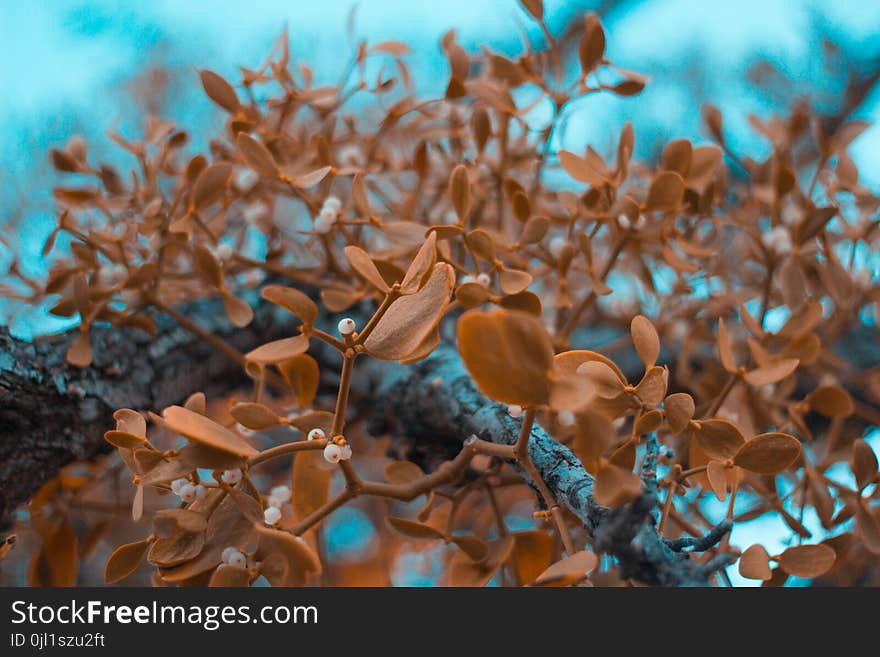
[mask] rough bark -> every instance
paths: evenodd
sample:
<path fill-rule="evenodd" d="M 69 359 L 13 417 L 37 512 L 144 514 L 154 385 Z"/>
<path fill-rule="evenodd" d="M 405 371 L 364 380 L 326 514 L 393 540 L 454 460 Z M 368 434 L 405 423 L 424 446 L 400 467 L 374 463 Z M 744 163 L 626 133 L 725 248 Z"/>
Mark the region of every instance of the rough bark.
<path fill-rule="evenodd" d="M 672 586 L 705 585 L 709 575 L 728 562 L 726 558 L 705 564 L 696 564 L 679 546 L 660 537 L 655 528 L 656 486 L 654 455 L 650 450 L 643 466 L 644 494 L 632 504 L 613 510 L 602 507 L 593 498 L 593 478 L 569 449 L 555 440 L 536 423 L 530 436 L 529 453 L 537 471 L 554 495 L 556 503 L 567 508 L 583 523 L 597 548 L 618 558 L 622 576 L 655 585 Z M 377 417 L 383 424 L 392 419 L 390 430 L 403 434 L 417 452 L 442 446 L 458 450 L 470 435 L 501 444 L 514 444 L 519 434 L 520 421 L 510 416 L 506 406 L 490 401 L 477 390 L 454 347 L 443 343 L 427 358 L 412 366 L 372 367 L 370 389 L 376 391 Z M 727 530 L 723 528 L 707 539 L 704 549 L 716 544 Z M 520 468 L 520 474 L 528 481 L 528 474 Z"/>
<path fill-rule="evenodd" d="M 193 334 L 166 317 L 157 317 L 158 333 L 151 338 L 137 329 L 96 327 L 90 333 L 95 358 L 92 367 L 81 369 L 67 365 L 64 357 L 78 330 L 26 342 L 14 339 L 5 328 L 0 327 L 0 519 L 25 500 L 62 467 L 76 459 L 89 458 L 107 447 L 101 436 L 113 425 L 112 413 L 121 406 L 152 411 L 177 402 L 196 390 L 219 394 L 244 381 L 241 367 Z M 257 304 L 254 322 L 245 329 L 236 329 L 227 320 L 220 304 L 212 299 L 190 303 L 183 311 L 194 321 L 244 352 L 282 335 L 286 323 L 269 304 Z"/>

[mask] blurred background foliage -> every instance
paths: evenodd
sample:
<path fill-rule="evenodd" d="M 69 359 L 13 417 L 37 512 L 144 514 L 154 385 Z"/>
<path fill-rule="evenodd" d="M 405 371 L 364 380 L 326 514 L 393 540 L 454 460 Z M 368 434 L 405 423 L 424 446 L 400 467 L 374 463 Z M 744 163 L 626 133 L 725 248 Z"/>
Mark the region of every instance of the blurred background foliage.
<path fill-rule="evenodd" d="M 191 132 L 193 150 L 205 147 L 204 138 L 222 126 L 223 118 L 195 82 L 197 69 L 208 68 L 235 78 L 238 66 L 257 66 L 284 25 L 290 32 L 293 64 L 307 63 L 315 71 L 316 83 L 333 83 L 344 70 L 357 39 L 407 41 L 414 51 L 408 59 L 418 94 L 442 95 L 447 65 L 439 46 L 440 35 L 454 27 L 463 46 L 472 51 L 482 46 L 512 57 L 521 51 L 524 38 L 541 45 L 541 31 L 514 0 L 448 0 L 426 3 L 392 0 L 306 2 L 302 0 L 211 0 L 134 2 L 118 0 L 56 0 L 25 3 L 3 0 L 0 40 L 7 52 L 0 65 L 4 102 L 0 104 L 0 222 L 15 222 L 16 228 L 2 231 L 22 254 L 23 273 L 40 278 L 47 266 L 37 255 L 54 224 L 51 189 L 56 179 L 47 157 L 49 148 L 62 146 L 72 134 L 83 134 L 95 156 L 112 162 L 121 156 L 105 135 L 108 128 L 137 136 L 146 111 L 156 112 Z M 670 138 L 683 137 L 705 142 L 699 107 L 708 101 L 722 109 L 730 148 L 755 158 L 766 156 L 771 146 L 749 125 L 750 114 L 766 119 L 805 98 L 831 122 L 848 118 L 871 119 L 880 113 L 880 92 L 875 84 L 880 71 L 880 5 L 862 1 L 748 0 L 708 3 L 697 0 L 545 0 L 550 30 L 561 35 L 588 10 L 598 11 L 609 35 L 608 54 L 617 64 L 650 76 L 645 92 L 631 99 L 601 93 L 580 101 L 555 136 L 554 147 L 581 150 L 587 143 L 603 153 L 611 150 L 625 120 L 635 124 L 637 157 L 651 159 Z M 0 321 L 21 338 L 67 327 L 39 310 L 0 304 Z M 874 125 L 850 149 L 863 183 L 873 189 L 880 181 L 880 127 Z M 12 250 L 0 244 L 0 273 L 9 265 Z"/>

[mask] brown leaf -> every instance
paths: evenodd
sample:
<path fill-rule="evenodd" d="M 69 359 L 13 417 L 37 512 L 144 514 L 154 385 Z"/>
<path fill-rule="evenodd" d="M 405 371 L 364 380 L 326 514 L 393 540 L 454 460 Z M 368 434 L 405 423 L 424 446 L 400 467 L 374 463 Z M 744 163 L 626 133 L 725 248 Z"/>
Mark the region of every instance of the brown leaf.
<path fill-rule="evenodd" d="M 269 285 L 262 289 L 261 296 L 268 301 L 287 310 L 300 319 L 304 324 L 309 325 L 314 323 L 319 311 L 315 303 L 306 295 L 297 289 L 278 285 Z"/>
<path fill-rule="evenodd" d="M 332 471 L 322 467 L 326 464 L 320 451 L 303 451 L 296 454 L 293 465 L 291 487 L 294 492 L 292 499 L 294 517 L 298 522 L 305 518 L 326 503 L 329 496 Z"/>
<path fill-rule="evenodd" d="M 717 333 L 717 346 L 720 359 L 723 366 L 728 373 L 733 373 L 737 372 L 738 368 L 734 354 L 732 344 L 723 319 L 719 318 Z"/>
<path fill-rule="evenodd" d="M 544 9 L 542 0 L 519 0 L 520 3 L 525 10 L 537 21 L 542 21 L 543 17 Z"/>
<path fill-rule="evenodd" d="M 207 95 L 218 105 L 230 113 L 236 113 L 240 107 L 236 92 L 228 82 L 220 76 L 212 71 L 205 69 L 199 73 L 203 87 Z"/>
<path fill-rule="evenodd" d="M 425 242 L 419 250 L 409 266 L 401 283 L 401 291 L 405 294 L 410 294 L 415 292 L 420 288 L 425 277 L 433 268 L 436 262 L 436 241 L 437 237 L 435 232 L 431 232 L 428 236 Z"/>
<path fill-rule="evenodd" d="M 584 376 L 592 383 L 596 390 L 596 394 L 605 399 L 614 399 L 624 392 L 625 384 L 621 382 L 614 369 L 601 360 L 586 360 L 577 367 L 576 373 Z"/>
<path fill-rule="evenodd" d="M 599 468 L 594 481 L 594 497 L 599 504 L 609 507 L 616 507 L 629 502 L 636 498 L 642 491 L 642 483 L 640 478 L 631 471 L 612 464 L 609 464 Z"/>
<path fill-rule="evenodd" d="M 552 564 L 555 553 L 555 542 L 553 537 L 550 533 L 540 530 L 526 530 L 512 533 L 515 540 L 514 561 L 520 583 L 528 583 L 533 581 Z"/>
<path fill-rule="evenodd" d="M 603 28 L 596 14 L 591 12 L 587 15 L 585 27 L 578 49 L 578 54 L 583 76 L 594 70 L 600 63 L 604 54 L 606 42 Z"/>
<path fill-rule="evenodd" d="M 739 566 L 739 573 L 744 577 L 749 579 L 770 580 L 772 576 L 772 572 L 769 565 L 770 557 L 764 547 L 759 544 L 754 544 L 745 550 L 740 557 Z"/>
<path fill-rule="evenodd" d="M 276 365 L 295 396 L 298 405 L 302 408 L 307 408 L 311 406 L 318 390 L 320 375 L 318 363 L 314 358 L 307 354 L 300 354 L 276 364 Z"/>
<path fill-rule="evenodd" d="M 797 461 L 801 453 L 801 443 L 794 437 L 784 433 L 766 433 L 754 437 L 745 443 L 734 456 L 734 464 L 755 473 L 771 475 L 783 471 Z"/>
<path fill-rule="evenodd" d="M 575 154 L 561 149 L 558 154 L 560 163 L 563 168 L 571 177 L 580 182 L 593 186 L 598 186 L 603 184 L 607 181 L 604 172 L 599 170 L 586 159 Z"/>
<path fill-rule="evenodd" d="M 257 430 L 263 430 L 278 425 L 280 419 L 277 414 L 263 404 L 246 402 L 248 403 L 238 403 L 230 409 L 230 413 L 235 420 L 240 424 L 250 429 Z"/>
<path fill-rule="evenodd" d="M 483 587 L 489 582 L 501 566 L 510 556 L 513 551 L 515 543 L 513 536 L 508 536 L 490 543 L 490 550 L 488 558 L 478 563 L 462 552 L 457 552 L 452 558 L 448 573 L 448 581 L 451 586 L 472 587 Z"/>
<path fill-rule="evenodd" d="M 779 565 L 788 573 L 797 577 L 810 578 L 818 577 L 826 573 L 834 565 L 836 558 L 836 553 L 831 547 L 821 544 L 815 545 L 801 545 L 788 548 L 779 556 Z"/>
<path fill-rule="evenodd" d="M 195 182 L 192 198 L 192 203 L 195 209 L 202 209 L 216 202 L 225 195 L 227 182 L 232 172 L 232 166 L 225 162 L 219 162 L 211 165 L 204 169 Z"/>
<path fill-rule="evenodd" d="M 805 400 L 809 405 L 812 410 L 830 418 L 844 418 L 852 415 L 855 409 L 853 400 L 847 391 L 840 387 L 835 385 L 827 385 L 818 387 L 807 396 Z"/>
<path fill-rule="evenodd" d="M 668 378 L 668 370 L 664 367 L 655 366 L 649 368 L 635 389 L 635 394 L 644 405 L 651 406 L 656 406 L 660 404 L 666 394 Z"/>
<path fill-rule="evenodd" d="M 668 396 L 664 401 L 664 408 L 666 412 L 667 421 L 672 432 L 676 434 L 680 433 L 686 429 L 695 412 L 695 406 L 693 398 L 688 393 L 675 393 Z"/>
<path fill-rule="evenodd" d="M 588 573 L 598 567 L 598 557 L 592 552 L 582 550 L 571 555 L 552 565 L 543 572 L 532 582 L 532 586 L 567 586 L 578 582 L 586 577 Z"/>
<path fill-rule="evenodd" d="M 66 354 L 66 358 L 67 362 L 76 367 L 85 368 L 91 364 L 93 357 L 92 349 L 88 332 L 81 331 L 71 345 Z"/>
<path fill-rule="evenodd" d="M 256 557 L 262 559 L 272 554 L 280 554 L 288 561 L 288 578 L 310 572 L 316 573 L 321 572 L 321 565 L 319 557 L 303 539 L 287 532 L 259 525 L 254 525 L 259 541 Z"/>
<path fill-rule="evenodd" d="M 800 362 L 798 359 L 784 359 L 764 367 L 760 367 L 745 373 L 743 377 L 748 384 L 757 387 L 776 383 L 784 379 L 796 370 Z"/>
<path fill-rule="evenodd" d="M 489 551 L 489 546 L 485 541 L 473 536 L 454 536 L 450 538 L 450 542 L 454 544 L 466 554 L 475 562 L 482 562 L 488 557 Z"/>
<path fill-rule="evenodd" d="M 235 433 L 204 416 L 179 406 L 172 406 L 163 410 L 163 417 L 169 428 L 191 440 L 211 448 L 243 458 L 255 456 L 258 452 Z"/>
<path fill-rule="evenodd" d="M 404 536 L 411 539 L 429 540 L 444 539 L 443 533 L 428 525 L 397 517 L 390 516 L 385 519 L 388 526 Z"/>
<path fill-rule="evenodd" d="M 865 440 L 860 438 L 853 443 L 850 463 L 852 471 L 856 479 L 857 485 L 860 491 L 873 482 L 877 478 L 878 472 L 878 459 L 872 448 Z"/>
<path fill-rule="evenodd" d="M 238 135 L 236 142 L 237 147 L 247 164 L 255 171 L 262 176 L 268 178 L 277 178 L 280 172 L 277 164 L 271 152 L 260 142 L 243 132 Z"/>
<path fill-rule="evenodd" d="M 481 392 L 497 401 L 529 407 L 543 405 L 549 401 L 550 389 L 548 377 L 553 365 L 553 349 L 550 338 L 541 322 L 533 316 L 522 312 L 499 310 L 489 311 L 469 310 L 460 317 L 457 324 L 458 346 L 465 365 Z"/>
<path fill-rule="evenodd" d="M 532 282 L 532 276 L 528 272 L 514 269 L 505 269 L 499 273 L 499 281 L 502 291 L 507 295 L 512 295 L 520 293 L 526 289 Z"/>
<path fill-rule="evenodd" d="M 719 461 L 713 460 L 708 463 L 706 473 L 709 483 L 714 493 L 719 501 L 725 501 L 727 494 L 727 468 Z"/>
<path fill-rule="evenodd" d="M 439 321 L 448 302 L 455 280 L 452 267 L 444 263 L 436 264 L 428 281 L 417 293 L 400 298 L 393 302 L 364 342 L 365 347 L 371 356 L 385 360 L 398 360 L 408 357 L 432 331 Z"/>
<path fill-rule="evenodd" d="M 449 183 L 449 192 L 452 203 L 459 221 L 464 222 L 469 214 L 472 201 L 470 184 L 467 169 L 464 165 L 458 164 L 453 170 L 450 176 Z"/>
<path fill-rule="evenodd" d="M 684 182 L 680 174 L 672 171 L 665 171 L 658 174 L 652 181 L 644 207 L 650 211 L 671 211 L 677 209 L 681 202 L 684 191 Z"/>
<path fill-rule="evenodd" d="M 104 575 L 104 579 L 105 583 L 112 584 L 118 582 L 132 574 L 138 567 L 147 549 L 150 545 L 150 540 L 144 540 L 119 546 L 109 557 L 105 566 Z"/>
<path fill-rule="evenodd" d="M 309 344 L 309 338 L 305 335 L 301 334 L 290 338 L 286 338 L 267 343 L 253 350 L 244 356 L 247 360 L 266 365 L 269 364 L 275 364 L 292 358 L 307 351 Z"/>
<path fill-rule="evenodd" d="M 856 529 L 856 533 L 864 546 L 868 551 L 875 555 L 880 555 L 880 512 L 878 512 L 879 506 L 872 509 L 868 508 L 866 504 L 858 503 L 855 508 Z"/>
<path fill-rule="evenodd" d="M 646 368 L 650 368 L 656 363 L 660 350 L 660 344 L 659 337 L 656 330 L 650 320 L 641 315 L 637 315 L 631 322 L 630 329 L 633 342 L 636 350 L 639 356 Z"/>
<path fill-rule="evenodd" d="M 386 467 L 384 472 L 387 480 L 393 484 L 404 484 L 419 480 L 424 477 L 424 473 L 419 466 L 409 461 L 392 461 Z"/>
<path fill-rule="evenodd" d="M 372 285 L 385 294 L 389 291 L 389 287 L 377 268 L 369 254 L 358 246 L 353 245 L 349 245 L 344 248 L 345 255 L 353 269 Z"/>
<path fill-rule="evenodd" d="M 104 437 L 105 440 L 116 447 L 126 449 L 133 449 L 143 446 L 145 441 L 143 437 L 134 435 L 123 431 L 112 431 L 105 432 Z"/>
<path fill-rule="evenodd" d="M 242 328 L 249 325 L 253 319 L 253 311 L 249 305 L 244 300 L 240 299 L 229 293 L 223 292 L 221 295 L 226 313 L 233 325 L 239 328 Z"/>
<path fill-rule="evenodd" d="M 291 185 L 300 189 L 307 189 L 321 182 L 332 170 L 332 166 L 325 166 L 320 168 L 303 174 L 297 175 L 287 178 Z"/>
<path fill-rule="evenodd" d="M 745 438 L 734 424 L 724 419 L 699 420 L 698 428 L 693 431 L 698 443 L 705 453 L 711 458 L 723 461 L 734 458 L 738 452 L 746 442 Z"/>

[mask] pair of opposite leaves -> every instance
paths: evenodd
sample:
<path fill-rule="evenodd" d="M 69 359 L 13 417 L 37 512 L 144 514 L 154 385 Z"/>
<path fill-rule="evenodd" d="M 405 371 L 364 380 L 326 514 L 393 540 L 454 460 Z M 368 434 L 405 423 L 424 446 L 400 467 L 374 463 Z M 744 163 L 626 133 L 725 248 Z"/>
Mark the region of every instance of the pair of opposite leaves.
<path fill-rule="evenodd" d="M 431 234 L 415 256 L 400 285 L 401 296 L 391 303 L 364 342 L 367 353 L 375 358 L 410 362 L 426 355 L 439 343 L 439 334 L 436 329 L 443 312 L 449 301 L 455 280 L 452 267 L 444 263 L 436 263 L 435 236 Z M 271 284 L 262 290 L 262 296 L 269 301 L 284 308 L 299 318 L 303 323 L 302 334 L 263 345 L 247 354 L 247 360 L 264 365 L 280 363 L 305 352 L 308 348 L 308 336 L 318 315 L 318 308 L 310 298 L 296 289 Z M 353 270 L 378 290 L 387 294 L 391 290 L 368 254 L 358 247 L 349 245 L 345 251 Z"/>

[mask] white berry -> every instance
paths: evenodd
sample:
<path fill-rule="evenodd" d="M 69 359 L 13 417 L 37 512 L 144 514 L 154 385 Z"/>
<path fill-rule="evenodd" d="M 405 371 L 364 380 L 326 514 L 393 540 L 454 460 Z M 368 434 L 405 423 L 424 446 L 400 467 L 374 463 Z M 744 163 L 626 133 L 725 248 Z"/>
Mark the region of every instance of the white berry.
<path fill-rule="evenodd" d="M 486 273 L 480 273 L 476 278 L 476 282 L 481 285 L 485 287 L 489 286 L 491 282 L 490 276 Z"/>
<path fill-rule="evenodd" d="M 626 230 L 630 228 L 632 224 L 631 220 L 624 214 L 620 214 L 618 217 L 618 223 L 622 229 Z"/>
<path fill-rule="evenodd" d="M 508 406 L 508 413 L 511 417 L 515 418 L 519 418 L 522 414 L 523 410 L 521 406 L 516 404 L 512 404 Z"/>
<path fill-rule="evenodd" d="M 199 484 L 194 487 L 195 489 L 195 500 L 201 500 L 205 498 L 207 494 L 207 488 L 201 484 Z"/>
<path fill-rule="evenodd" d="M 174 494 L 179 495 L 183 486 L 189 484 L 189 481 L 185 478 L 179 478 L 171 482 L 171 489 Z"/>
<path fill-rule="evenodd" d="M 189 483 L 187 483 L 180 488 L 178 494 L 182 501 L 186 503 L 190 503 L 196 500 L 197 495 L 196 486 Z"/>
<path fill-rule="evenodd" d="M 323 455 L 326 461 L 330 463 L 335 464 L 342 460 L 342 456 L 343 452 L 341 447 L 333 443 L 326 445 L 323 451 Z"/>
<path fill-rule="evenodd" d="M 221 476 L 221 480 L 225 483 L 231 485 L 235 485 L 241 481 L 243 475 L 241 470 L 236 468 L 236 469 L 225 470 Z"/>
<path fill-rule="evenodd" d="M 319 428 L 314 428 L 308 432 L 307 437 L 309 441 L 313 440 L 324 439 L 326 436 L 325 432 Z"/>
<path fill-rule="evenodd" d="M 348 336 L 354 333 L 356 328 L 355 322 L 350 318 L 343 318 L 338 324 L 338 330 L 340 334 L 344 336 Z"/>
<path fill-rule="evenodd" d="M 264 521 L 266 524 L 271 526 L 277 524 L 280 520 L 282 515 L 281 510 L 275 507 L 271 506 L 264 510 Z"/>
<path fill-rule="evenodd" d="M 323 212 L 316 220 L 314 224 L 314 230 L 320 234 L 327 234 L 332 230 L 335 224 L 335 215 L 326 216 Z"/>
<path fill-rule="evenodd" d="M 233 547 L 227 547 L 222 551 L 221 559 L 223 563 L 232 566 L 243 568 L 247 567 L 247 558 L 241 551 Z"/>
<path fill-rule="evenodd" d="M 575 416 L 573 412 L 569 410 L 564 410 L 559 412 L 557 416 L 557 420 L 560 426 L 567 427 L 573 426 L 575 423 Z"/>
<path fill-rule="evenodd" d="M 557 235 L 550 240 L 549 245 L 549 249 L 551 253 L 555 258 L 559 257 L 563 249 L 567 243 L 567 241 L 564 237 Z"/>
<path fill-rule="evenodd" d="M 338 197 L 332 196 L 328 196 L 323 203 L 322 209 L 326 209 L 331 210 L 338 213 L 342 206 L 342 201 Z"/>
<path fill-rule="evenodd" d="M 291 492 L 290 488 L 284 485 L 273 487 L 270 493 L 270 500 L 276 501 L 280 503 L 278 506 L 291 500 Z"/>
<path fill-rule="evenodd" d="M 352 450 L 349 444 L 344 444 L 342 448 L 341 460 L 349 460 L 352 456 Z"/>
<path fill-rule="evenodd" d="M 473 276 L 469 275 L 463 275 L 459 280 L 459 285 L 463 285 L 468 283 L 472 283 L 476 282 L 476 280 Z"/>

